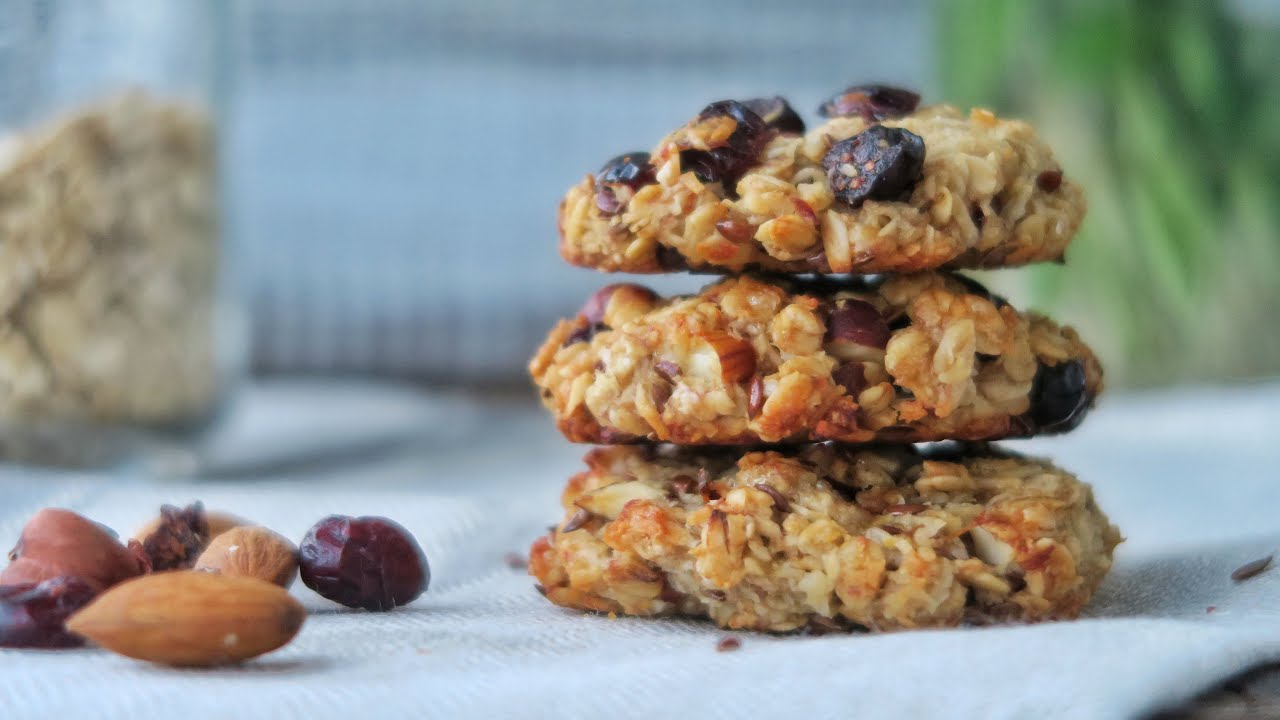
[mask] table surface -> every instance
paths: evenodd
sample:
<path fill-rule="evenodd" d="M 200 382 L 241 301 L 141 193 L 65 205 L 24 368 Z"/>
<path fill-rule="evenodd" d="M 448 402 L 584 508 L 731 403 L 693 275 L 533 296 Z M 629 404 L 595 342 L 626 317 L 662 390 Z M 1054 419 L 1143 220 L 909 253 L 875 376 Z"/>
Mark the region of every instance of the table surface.
<path fill-rule="evenodd" d="M 477 396 L 366 383 L 277 380 L 246 391 L 226 425 L 193 453 L 167 456 L 158 466 L 171 473 L 194 473 L 194 478 L 142 479 L 138 466 L 117 472 L 111 478 L 0 467 L 0 486 L 11 514 L 0 512 L 0 536 L 15 535 L 23 513 L 49 500 L 52 488 L 69 487 L 61 496 L 73 499 L 94 496 L 90 489 L 109 482 L 113 488 L 130 487 L 149 497 L 230 497 L 231 487 L 262 488 L 261 497 L 286 497 L 300 486 L 344 497 L 417 490 L 444 498 L 468 496 L 518 497 L 520 506 L 533 508 L 538 517 L 554 518 L 562 480 L 578 469 L 584 448 L 565 443 L 526 392 Z M 1008 443 L 1016 450 L 1049 456 L 1095 486 L 1100 506 L 1107 510 L 1128 538 L 1118 558 L 1195 552 L 1245 538 L 1273 537 L 1279 527 L 1273 509 L 1280 505 L 1280 482 L 1273 476 L 1280 450 L 1280 382 L 1228 388 L 1205 388 L 1110 397 L 1078 431 L 1066 436 Z M 1280 717 L 1280 665 L 1269 665 L 1232 680 L 1159 717 Z M 499 535 L 505 549 L 518 550 L 529 538 Z M 1222 492 L 1205 493 L 1203 488 L 1216 486 L 1220 478 Z M 1204 517 L 1230 518 L 1230 522 L 1203 522 Z M 1232 423 L 1208 422 L 1205 418 L 1230 418 Z M 457 574 L 446 562 L 440 575 Z M 1280 647 L 1269 658 L 1280 662 Z"/>

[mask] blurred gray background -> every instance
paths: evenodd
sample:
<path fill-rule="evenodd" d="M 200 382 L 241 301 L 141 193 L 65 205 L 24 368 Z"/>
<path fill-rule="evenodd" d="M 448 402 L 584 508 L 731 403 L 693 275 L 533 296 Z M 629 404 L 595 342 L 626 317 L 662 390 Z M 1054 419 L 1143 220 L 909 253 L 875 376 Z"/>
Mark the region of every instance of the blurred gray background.
<path fill-rule="evenodd" d="M 557 256 L 556 207 L 565 190 L 619 152 L 648 148 L 715 98 L 785 93 L 807 114 L 825 96 L 855 80 L 874 79 L 929 86 L 929 14 L 922 2 L 792 2 L 692 3 L 675 0 L 636 2 L 486 0 L 466 3 L 275 0 L 233 3 L 229 41 L 232 94 L 227 152 L 234 234 L 243 249 L 250 294 L 256 366 L 266 370 L 371 370 L 446 380 L 523 382 L 523 365 L 556 318 L 572 313 L 595 287 L 618 279 L 567 266 Z M 681 277 L 653 280 L 657 287 L 696 287 L 702 279 Z"/>
<path fill-rule="evenodd" d="M 339 0 L 0 0 L 0 127 L 30 123 L 122 85 L 139 83 L 181 93 L 193 84 L 211 89 L 222 119 L 228 237 L 233 241 L 233 278 L 247 309 L 253 368 L 261 372 L 395 375 L 442 384 L 524 384 L 523 365 L 555 319 L 572 313 L 595 287 L 621 278 L 569 267 L 558 258 L 555 214 L 563 191 L 617 153 L 647 149 L 714 99 L 784 94 L 810 119 L 819 100 L 853 82 L 889 82 L 920 89 L 928 100 L 985 106 L 1033 121 L 1089 193 L 1090 213 L 1063 266 L 1046 265 L 986 275 L 1012 300 L 1077 326 L 1104 358 L 1112 388 L 1264 377 L 1280 372 L 1280 334 L 1256 332 L 1280 314 L 1280 177 L 1275 160 L 1280 149 L 1280 0 L 1078 0 L 1068 3 L 1010 0 L 718 2 L 557 0 L 532 4 L 513 0 L 344 2 Z M 661 290 L 696 288 L 707 278 L 676 276 L 643 279 Z"/>

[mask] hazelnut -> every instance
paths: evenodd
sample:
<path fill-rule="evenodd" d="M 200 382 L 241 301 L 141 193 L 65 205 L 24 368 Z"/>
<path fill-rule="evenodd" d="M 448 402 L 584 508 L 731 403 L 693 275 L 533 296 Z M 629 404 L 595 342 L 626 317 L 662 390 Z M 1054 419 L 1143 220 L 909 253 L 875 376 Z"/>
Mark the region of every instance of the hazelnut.
<path fill-rule="evenodd" d="M 227 531 L 214 538 L 196 561 L 194 570 L 217 571 L 221 574 L 256 578 L 288 589 L 297 574 L 298 564 L 297 548 L 287 539 L 271 530 L 261 526 L 240 526 Z"/>
<path fill-rule="evenodd" d="M 0 585 L 35 583 L 61 576 L 77 576 L 100 592 L 117 583 L 148 571 L 150 567 L 136 542 L 127 547 L 100 525 L 74 512 L 56 508 L 48 508 L 38 512 L 24 527 L 17 545 L 9 554 L 11 562 L 0 575 Z"/>

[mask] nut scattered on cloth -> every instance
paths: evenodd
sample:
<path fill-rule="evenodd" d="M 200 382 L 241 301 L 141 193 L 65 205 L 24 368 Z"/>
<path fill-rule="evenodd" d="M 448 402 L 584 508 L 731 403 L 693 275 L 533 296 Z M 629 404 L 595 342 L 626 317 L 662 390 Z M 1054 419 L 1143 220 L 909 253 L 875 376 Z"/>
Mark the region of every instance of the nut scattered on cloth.
<path fill-rule="evenodd" d="M 708 617 L 723 628 L 786 631 L 808 627 L 883 630 L 952 626 L 965 622 L 1025 622 L 1076 617 L 1111 567 L 1112 551 L 1122 538 L 1094 502 L 1091 487 L 1045 461 L 1019 457 L 986 446 L 937 448 L 923 454 L 907 446 L 860 449 L 830 445 L 814 445 L 782 452 L 619 446 L 594 449 L 585 457 L 589 469 L 571 478 L 562 498 L 566 521 L 531 546 L 530 570 L 548 599 L 562 606 L 600 612 Z"/>
<path fill-rule="evenodd" d="M 626 183 L 591 175 L 568 191 L 559 211 L 560 253 L 570 263 L 609 271 L 651 273 L 689 268 L 723 272 L 750 269 L 798 273 L 907 272 L 937 268 L 1005 267 L 1060 259 L 1087 210 L 1082 189 L 1063 173 L 1051 150 L 1026 122 L 999 118 L 983 108 L 964 113 L 947 105 L 923 107 L 903 116 L 879 119 L 878 125 L 924 140 L 922 169 L 901 197 L 867 200 L 855 206 L 839 198 L 823 162 L 834 146 L 874 127 L 874 122 L 860 115 L 833 117 L 802 135 L 787 127 L 767 129 L 754 114 L 726 112 L 716 102 L 688 124 L 662 139 L 651 154 L 631 154 L 648 164 L 629 174 Z M 725 155 L 734 162 L 726 171 Z"/>
<path fill-rule="evenodd" d="M 1103 387 L 1102 368 L 1074 331 L 1033 313 L 1020 313 L 970 279 L 943 271 L 876 279 L 812 283 L 746 276 L 724 279 L 693 296 L 664 299 L 637 284 L 610 285 L 591 298 L 576 318 L 559 322 L 530 364 L 531 375 L 564 435 L 576 442 L 614 443 L 643 439 L 686 444 L 733 444 L 819 440 L 905 442 L 951 439 L 982 440 L 1065 431 L 1078 425 Z"/>
<path fill-rule="evenodd" d="M 0 153 L 0 420 L 13 424 L 40 421 L 115 422 L 166 424 L 198 421 L 212 411 L 217 392 L 214 315 L 218 253 L 212 131 L 206 117 L 195 110 L 134 92 L 92 105 L 19 136 L 4 139 Z"/>

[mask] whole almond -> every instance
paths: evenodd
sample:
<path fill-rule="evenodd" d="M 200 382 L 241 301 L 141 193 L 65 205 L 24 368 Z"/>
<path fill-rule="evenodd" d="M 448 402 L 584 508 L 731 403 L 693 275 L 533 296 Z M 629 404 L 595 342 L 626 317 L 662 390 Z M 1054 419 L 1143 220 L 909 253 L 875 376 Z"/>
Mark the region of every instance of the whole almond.
<path fill-rule="evenodd" d="M 106 649 L 135 659 L 176 666 L 213 666 L 240 662 L 280 648 L 294 637 L 305 620 L 306 611 L 288 592 L 273 584 L 251 578 L 192 571 L 174 571 L 148 575 L 118 584 L 67 620 L 66 628 Z"/>
<path fill-rule="evenodd" d="M 298 566 L 297 548 L 286 538 L 265 527 L 255 526 L 243 526 L 230 529 L 214 538 L 195 563 L 194 569 L 218 572 L 225 575 L 252 577 L 287 588 L 292 584 L 297 574 Z"/>

